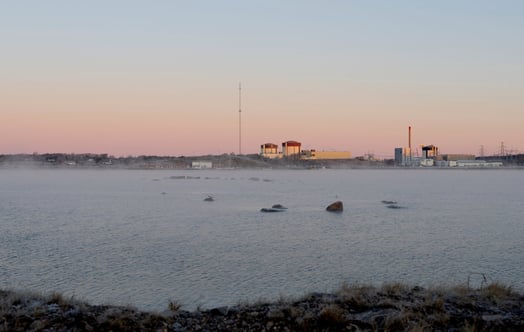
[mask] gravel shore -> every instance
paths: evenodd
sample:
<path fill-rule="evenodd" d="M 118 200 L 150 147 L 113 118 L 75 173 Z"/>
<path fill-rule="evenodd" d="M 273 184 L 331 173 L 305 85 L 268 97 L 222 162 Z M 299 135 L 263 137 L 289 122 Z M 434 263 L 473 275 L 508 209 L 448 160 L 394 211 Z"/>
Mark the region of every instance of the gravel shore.
<path fill-rule="evenodd" d="M 380 287 L 364 286 L 344 286 L 335 293 L 311 293 L 299 299 L 282 299 L 276 302 L 241 304 L 236 306 L 215 308 L 207 310 L 185 311 L 175 302 L 169 303 L 165 312 L 144 312 L 131 307 L 103 305 L 93 305 L 72 299 L 67 299 L 57 293 L 46 295 L 30 294 L 7 290 L 0 290 L 0 331 L 410 331 L 524 331 L 524 296 L 508 287 L 495 283 L 477 290 L 462 286 L 429 289 L 395 283 Z"/>

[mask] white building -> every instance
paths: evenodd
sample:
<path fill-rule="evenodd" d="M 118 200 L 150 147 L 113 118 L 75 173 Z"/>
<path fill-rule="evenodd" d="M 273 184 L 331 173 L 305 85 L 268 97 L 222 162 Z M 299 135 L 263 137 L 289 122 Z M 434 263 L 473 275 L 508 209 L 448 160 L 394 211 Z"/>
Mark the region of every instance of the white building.
<path fill-rule="evenodd" d="M 192 166 L 190 166 L 194 169 L 209 169 L 213 166 L 211 161 L 192 161 Z"/>

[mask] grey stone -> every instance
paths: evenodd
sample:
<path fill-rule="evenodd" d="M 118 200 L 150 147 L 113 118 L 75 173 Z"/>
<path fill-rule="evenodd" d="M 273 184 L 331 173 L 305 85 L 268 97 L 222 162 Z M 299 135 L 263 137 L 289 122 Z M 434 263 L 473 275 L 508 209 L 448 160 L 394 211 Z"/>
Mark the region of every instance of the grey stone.
<path fill-rule="evenodd" d="M 224 316 L 228 314 L 229 308 L 226 306 L 222 306 L 224 307 L 219 307 L 211 309 L 209 312 L 214 315 L 219 315 Z"/>
<path fill-rule="evenodd" d="M 342 212 L 343 210 L 343 203 L 340 201 L 336 201 L 327 206 L 326 210 L 330 212 Z"/>

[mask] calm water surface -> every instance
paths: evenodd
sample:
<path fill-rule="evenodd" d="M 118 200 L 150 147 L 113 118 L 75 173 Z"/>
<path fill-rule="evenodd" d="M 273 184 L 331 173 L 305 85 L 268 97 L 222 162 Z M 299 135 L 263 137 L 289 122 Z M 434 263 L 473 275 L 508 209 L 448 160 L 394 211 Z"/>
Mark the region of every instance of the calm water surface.
<path fill-rule="evenodd" d="M 488 279 L 502 282 L 524 291 L 524 171 L 514 170 L 222 170 L 190 171 L 70 170 L 0 170 L 0 288 L 54 291 L 95 303 L 128 304 L 147 310 L 165 310 L 169 300 L 175 299 L 187 309 L 232 305 L 242 301 L 273 300 L 283 296 L 299 296 L 311 291 L 333 291 L 344 282 L 380 284 L 384 282 L 398 281 L 423 285 L 465 283 L 470 275 L 473 286 L 480 286 L 482 272 Z M 345 207 L 343 214 L 331 214 L 323 209 L 334 200 L 343 200 Z M 288 211 L 281 213 L 260 213 L 259 209 L 276 203 L 288 206 Z M 387 209 L 382 200 L 395 200 L 404 209 Z M 215 202 L 202 201 L 209 194 L 213 195 Z"/>

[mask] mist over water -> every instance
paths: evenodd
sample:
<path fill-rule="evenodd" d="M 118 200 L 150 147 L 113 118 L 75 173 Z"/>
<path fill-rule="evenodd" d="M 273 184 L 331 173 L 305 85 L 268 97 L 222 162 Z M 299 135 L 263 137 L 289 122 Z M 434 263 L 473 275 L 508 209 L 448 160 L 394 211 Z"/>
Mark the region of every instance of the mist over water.
<path fill-rule="evenodd" d="M 378 284 L 397 281 L 424 285 L 465 283 L 470 275 L 474 287 L 480 286 L 479 273 L 524 291 L 524 226 L 523 217 L 524 178 L 521 170 L 214 170 L 193 171 L 79 170 L 0 170 L 0 287 L 48 292 L 55 291 L 95 303 L 128 304 L 147 310 L 165 310 L 169 300 L 175 300 L 188 309 L 233 305 L 241 301 L 273 300 L 283 296 L 300 296 L 312 291 L 333 291 L 344 282 Z M 345 211 L 340 214 L 327 213 L 324 208 L 336 199 L 344 202 Z M 261 213 L 260 209 L 277 203 L 289 208 L 283 213 Z M 403 209 L 388 209 L 382 200 L 394 200 Z M 204 202 L 208 194 L 214 196 L 215 202 Z"/>

